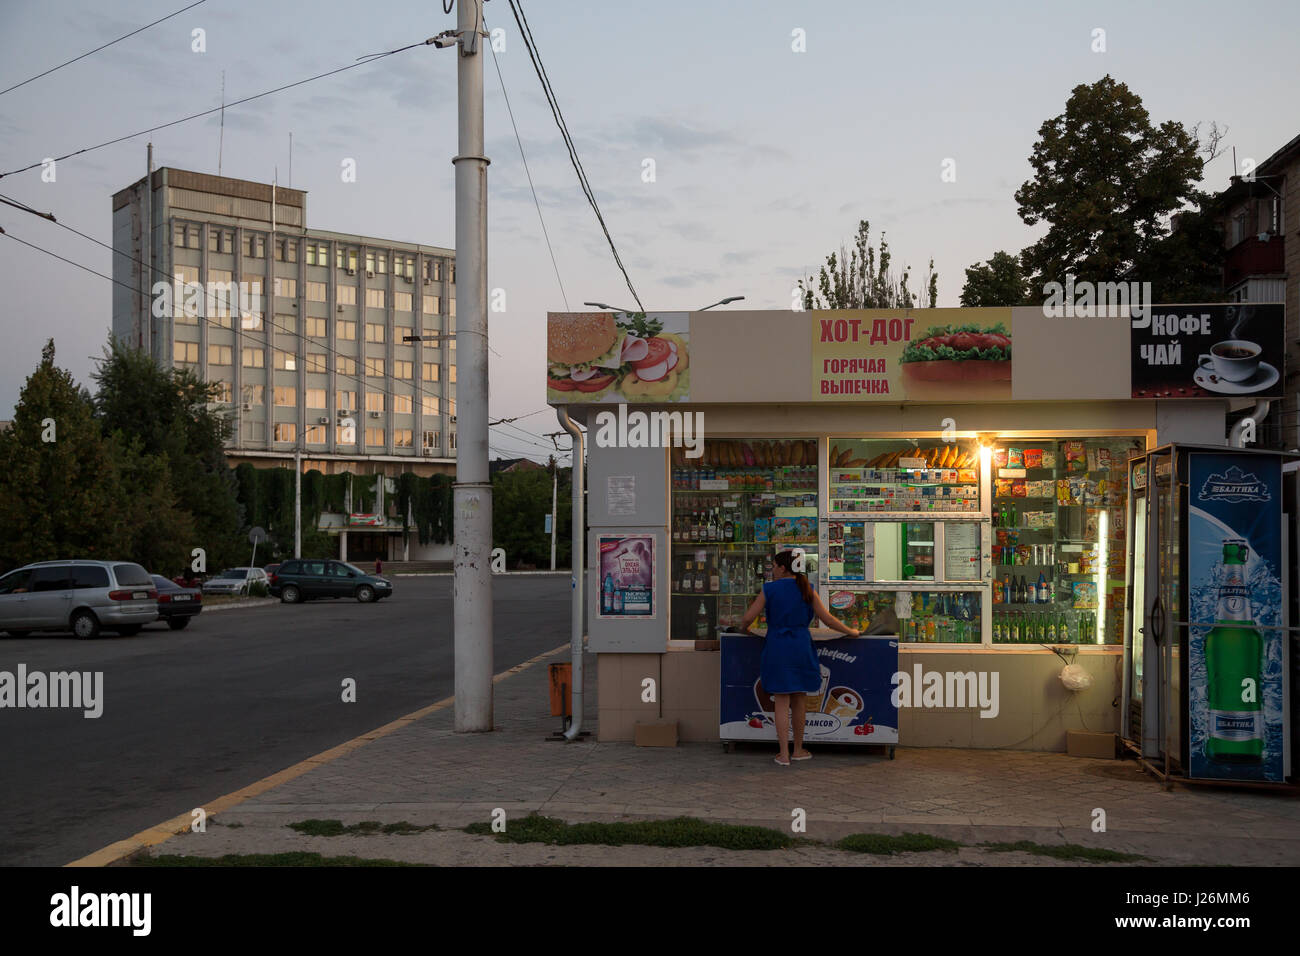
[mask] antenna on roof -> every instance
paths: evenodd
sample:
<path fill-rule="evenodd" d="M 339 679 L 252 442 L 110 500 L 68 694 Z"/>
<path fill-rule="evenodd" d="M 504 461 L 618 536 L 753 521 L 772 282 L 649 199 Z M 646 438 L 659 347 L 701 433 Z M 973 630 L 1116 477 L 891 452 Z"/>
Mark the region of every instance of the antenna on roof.
<path fill-rule="evenodd" d="M 224 132 L 224 71 L 223 69 L 221 84 L 221 104 L 220 121 L 219 144 L 218 176 L 221 176 Z"/>

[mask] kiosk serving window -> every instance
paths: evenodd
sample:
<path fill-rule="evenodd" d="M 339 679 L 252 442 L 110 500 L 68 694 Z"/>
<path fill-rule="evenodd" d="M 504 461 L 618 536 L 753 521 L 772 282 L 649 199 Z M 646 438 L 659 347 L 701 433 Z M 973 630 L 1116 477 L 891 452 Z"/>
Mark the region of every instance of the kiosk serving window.
<path fill-rule="evenodd" d="M 804 548 L 808 577 L 817 582 L 818 502 L 818 443 L 816 439 L 711 439 L 704 442 L 704 455 L 695 459 L 686 458 L 683 449 L 673 448 L 671 483 L 672 505 L 671 547 L 672 639 L 713 639 L 719 626 L 738 625 L 763 582 L 772 578 L 772 556 L 783 549 Z"/>

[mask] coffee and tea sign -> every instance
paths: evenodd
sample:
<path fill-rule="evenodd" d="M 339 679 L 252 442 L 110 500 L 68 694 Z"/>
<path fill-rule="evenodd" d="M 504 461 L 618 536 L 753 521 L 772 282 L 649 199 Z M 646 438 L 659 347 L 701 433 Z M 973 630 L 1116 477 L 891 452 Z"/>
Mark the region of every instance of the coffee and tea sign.
<path fill-rule="evenodd" d="M 1272 398 L 1281 396 L 1285 345 L 1284 307 L 1280 304 L 1231 303 L 1227 304 L 1149 307 L 1145 316 L 1133 319 L 1131 335 L 1132 398 L 1218 398 L 1236 396 Z"/>

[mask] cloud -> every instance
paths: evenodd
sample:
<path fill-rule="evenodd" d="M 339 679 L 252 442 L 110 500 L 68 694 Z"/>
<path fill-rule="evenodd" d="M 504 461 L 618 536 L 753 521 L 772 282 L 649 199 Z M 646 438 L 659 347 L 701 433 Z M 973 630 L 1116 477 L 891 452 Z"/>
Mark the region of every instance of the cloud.
<path fill-rule="evenodd" d="M 661 276 L 658 280 L 661 284 L 676 288 L 690 288 L 705 283 L 712 283 L 718 281 L 721 277 L 718 273 L 710 272 L 690 272 L 671 275 Z"/>

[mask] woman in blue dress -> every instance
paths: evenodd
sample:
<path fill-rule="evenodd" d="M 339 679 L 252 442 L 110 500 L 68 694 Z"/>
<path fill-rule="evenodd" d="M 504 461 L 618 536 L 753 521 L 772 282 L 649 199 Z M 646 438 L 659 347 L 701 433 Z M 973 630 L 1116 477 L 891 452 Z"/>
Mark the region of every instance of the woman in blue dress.
<path fill-rule="evenodd" d="M 831 615 L 802 572 L 795 570 L 795 554 L 784 550 L 773 557 L 773 581 L 766 583 L 746 612 L 741 624 L 742 632 L 766 609 L 767 629 L 762 655 L 760 676 L 763 688 L 773 697 L 779 753 L 774 762 L 787 767 L 791 760 L 810 760 L 811 754 L 803 749 L 807 695 L 820 690 L 822 681 L 809 627 L 814 616 L 828 627 L 842 634 L 857 637 L 859 632 L 848 627 Z M 793 755 L 787 750 L 792 717 L 794 732 Z"/>

